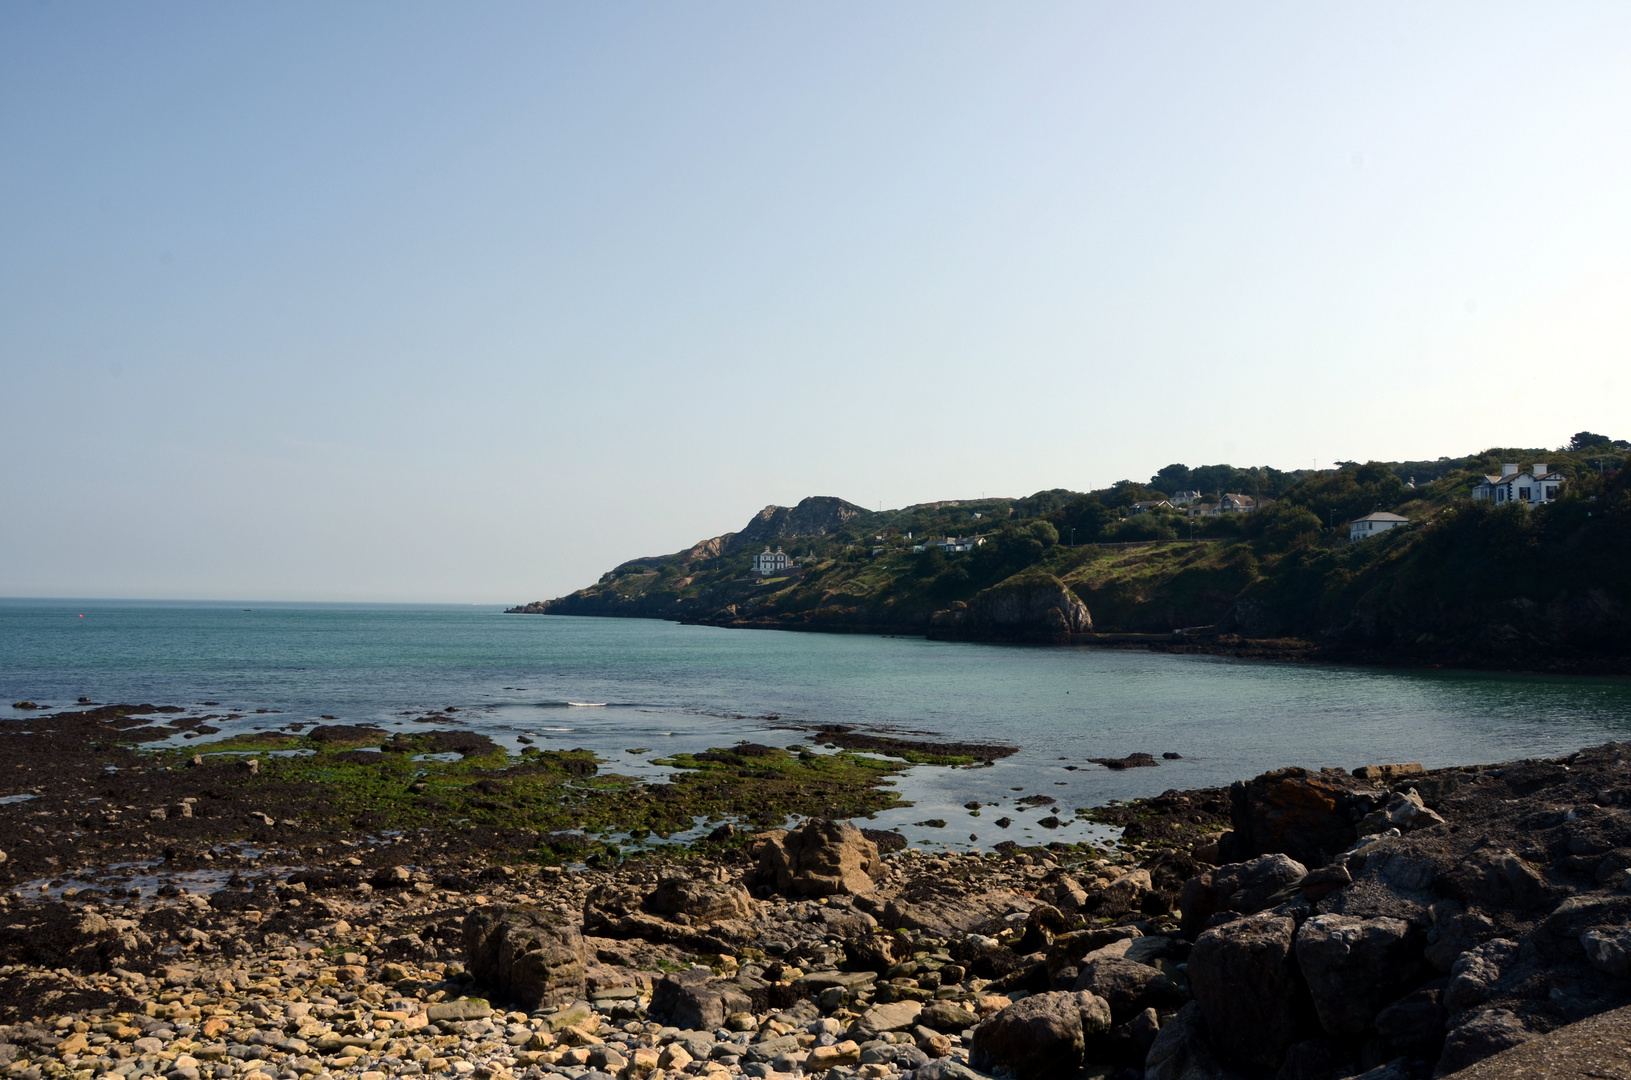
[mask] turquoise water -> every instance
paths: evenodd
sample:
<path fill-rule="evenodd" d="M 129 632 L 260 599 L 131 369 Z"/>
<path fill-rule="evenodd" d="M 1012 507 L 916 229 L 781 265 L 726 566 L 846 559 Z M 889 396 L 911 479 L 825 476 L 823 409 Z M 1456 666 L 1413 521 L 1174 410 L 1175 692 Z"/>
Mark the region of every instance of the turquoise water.
<path fill-rule="evenodd" d="M 1283 765 L 1350 767 L 1380 761 L 1419 761 L 1436 766 L 1560 754 L 1631 733 L 1631 681 L 1310 666 L 1108 650 L 935 643 L 919 639 L 728 630 L 648 621 L 507 615 L 491 607 L 176 603 L 0 600 L 0 717 L 21 715 L 6 706 L 22 698 L 64 708 L 83 695 L 99 702 L 147 702 L 249 712 L 234 727 L 271 727 L 328 713 L 344 721 L 404 724 L 403 713 L 454 705 L 463 721 L 511 745 L 524 732 L 548 745 L 589 747 L 609 758 L 617 770 L 660 776 L 650 757 L 750 739 L 788 743 L 799 736 L 786 725 L 832 723 L 1018 744 L 1023 751 L 989 769 L 913 769 L 899 786 L 918 805 L 880 819 L 925 842 L 985 843 L 1025 835 L 1023 823 L 999 833 L 991 808 L 974 820 L 961 807 L 968 800 L 1011 802 L 1020 792 L 1054 795 L 1063 810 L 1166 790 L 1220 784 Z M 1112 773 L 1083 759 L 1137 752 L 1182 754 L 1156 768 Z M 1079 825 L 1056 832 L 1032 829 L 1032 838 L 1075 839 L 1088 833 Z M 945 830 L 909 825 L 925 818 L 947 818 Z"/>

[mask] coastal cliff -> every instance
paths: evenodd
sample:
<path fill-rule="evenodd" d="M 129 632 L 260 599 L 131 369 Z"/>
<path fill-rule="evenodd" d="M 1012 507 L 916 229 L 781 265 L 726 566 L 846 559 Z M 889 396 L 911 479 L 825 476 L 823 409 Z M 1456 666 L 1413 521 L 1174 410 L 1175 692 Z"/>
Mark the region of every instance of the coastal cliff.
<path fill-rule="evenodd" d="M 768 506 L 743 527 L 671 555 L 630 559 L 575 593 L 510 609 L 518 613 L 656 618 L 746 628 L 925 634 L 943 638 L 1064 642 L 1368 662 L 1590 673 L 1631 672 L 1631 473 L 1596 467 L 1582 455 L 1552 452 L 1553 468 L 1569 479 L 1558 499 L 1535 507 L 1470 500 L 1474 481 L 1514 451 L 1491 451 L 1415 488 L 1392 467 L 1375 463 L 1287 479 L 1273 502 L 1248 513 L 1187 517 L 1169 509 L 1136 512 L 1117 489 L 1094 493 L 1044 492 L 1024 498 L 930 503 L 873 513 L 837 498 L 813 497 L 792 508 Z M 1406 526 L 1354 543 L 1340 520 L 1381 506 L 1409 520 Z M 792 565 L 767 576 L 751 572 L 753 553 L 770 544 L 786 549 Z"/>

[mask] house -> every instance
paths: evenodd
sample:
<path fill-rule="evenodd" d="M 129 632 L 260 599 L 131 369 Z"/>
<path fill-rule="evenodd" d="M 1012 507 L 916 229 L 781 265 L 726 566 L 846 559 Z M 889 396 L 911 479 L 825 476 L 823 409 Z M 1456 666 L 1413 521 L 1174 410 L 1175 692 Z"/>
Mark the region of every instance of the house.
<path fill-rule="evenodd" d="M 1251 512 L 1256 508 L 1255 500 L 1247 495 L 1224 493 L 1218 507 L 1218 513 Z"/>
<path fill-rule="evenodd" d="M 787 570 L 790 565 L 790 558 L 779 548 L 773 553 L 767 546 L 762 553 L 754 556 L 752 572 L 757 574 L 766 575 Z"/>
<path fill-rule="evenodd" d="M 939 539 L 928 540 L 922 545 L 914 545 L 913 552 L 921 552 L 930 547 L 935 547 L 948 554 L 953 553 L 959 553 L 971 551 L 985 543 L 985 538 L 981 536 L 975 536 L 953 537 L 949 536 Z"/>
<path fill-rule="evenodd" d="M 1350 522 L 1350 542 L 1368 538 L 1409 522 L 1408 518 L 1385 512 L 1374 512 L 1370 514 Z"/>
<path fill-rule="evenodd" d="M 1179 491 L 1172 494 L 1168 501 L 1174 506 L 1186 506 L 1194 504 L 1201 500 L 1202 494 L 1198 491 Z"/>
<path fill-rule="evenodd" d="M 1130 514 L 1142 514 L 1153 510 L 1174 508 L 1170 501 L 1162 500 L 1136 502 L 1130 506 Z"/>
<path fill-rule="evenodd" d="M 1472 499 L 1491 500 L 1498 504 L 1521 502 L 1533 507 L 1554 500 L 1566 479 L 1561 473 L 1549 469 L 1545 463 L 1535 463 L 1527 470 L 1521 470 L 1517 463 L 1503 463 L 1501 475 L 1485 475 L 1482 480 L 1472 491 Z"/>

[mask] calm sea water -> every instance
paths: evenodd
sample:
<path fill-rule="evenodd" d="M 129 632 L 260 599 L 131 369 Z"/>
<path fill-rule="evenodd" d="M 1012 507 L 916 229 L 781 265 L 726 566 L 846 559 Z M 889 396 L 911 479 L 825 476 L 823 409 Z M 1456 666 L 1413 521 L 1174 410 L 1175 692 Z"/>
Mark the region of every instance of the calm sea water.
<path fill-rule="evenodd" d="M 1054 795 L 1061 811 L 1168 790 L 1219 784 L 1284 765 L 1351 767 L 1381 761 L 1421 761 L 1433 767 L 1563 753 L 1631 734 L 1631 681 L 1322 667 L 1105 650 L 935 643 L 918 639 L 727 630 L 648 621 L 507 615 L 491 607 L 0 600 L 0 718 L 19 715 L 8 703 L 25 699 L 64 708 L 83 695 L 99 702 L 147 702 L 249 712 L 234 728 L 273 727 L 330 713 L 343 721 L 406 725 L 405 714 L 454 704 L 465 722 L 512 747 L 521 733 L 553 746 L 593 748 L 621 772 L 663 776 L 650 758 L 748 739 L 786 744 L 800 737 L 788 725 L 830 723 L 1020 745 L 1022 752 L 987 769 L 914 768 L 898 785 L 916 806 L 880 816 L 877 825 L 900 828 L 915 842 L 988 845 L 998 839 L 1078 839 L 1094 833 L 1080 823 L 1052 832 L 1028 824 L 1047 812 L 1016 813 L 1011 801 L 1024 794 Z M 1084 759 L 1135 752 L 1182 754 L 1157 768 L 1110 772 Z M 1003 805 L 974 819 L 962 806 L 970 799 Z M 992 823 L 1006 812 L 1018 820 L 1006 831 Z M 946 828 L 912 825 L 929 818 L 946 818 Z"/>

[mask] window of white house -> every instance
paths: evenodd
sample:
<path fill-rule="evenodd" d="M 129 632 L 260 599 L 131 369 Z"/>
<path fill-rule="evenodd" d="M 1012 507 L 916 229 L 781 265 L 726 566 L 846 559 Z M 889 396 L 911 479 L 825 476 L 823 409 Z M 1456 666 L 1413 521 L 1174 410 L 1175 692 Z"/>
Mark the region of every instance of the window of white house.
<path fill-rule="evenodd" d="M 1530 500 L 1530 488 L 1518 488 L 1518 497 L 1525 500 Z"/>

